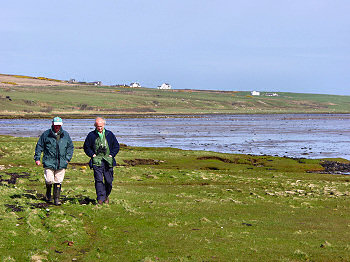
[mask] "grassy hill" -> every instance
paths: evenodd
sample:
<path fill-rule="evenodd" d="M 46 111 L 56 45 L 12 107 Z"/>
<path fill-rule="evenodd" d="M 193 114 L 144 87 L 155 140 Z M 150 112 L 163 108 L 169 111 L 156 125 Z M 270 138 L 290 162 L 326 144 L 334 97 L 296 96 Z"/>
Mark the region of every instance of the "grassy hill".
<path fill-rule="evenodd" d="M 56 84 L 60 80 L 52 81 L 50 85 L 31 84 L 6 84 L 0 85 L 0 117 L 50 117 L 54 115 L 60 115 L 66 117 L 86 117 L 94 115 L 136 114 L 140 115 L 155 114 L 191 114 L 214 113 L 350 113 L 350 96 L 325 95 L 315 94 L 285 93 L 281 92 L 276 97 L 270 97 L 263 93 L 259 96 L 251 96 L 250 92 L 238 91 L 172 90 L 160 90 L 148 88 L 128 88 L 105 86 L 76 85 L 64 83 Z M 49 80 L 44 79 L 45 83 Z"/>

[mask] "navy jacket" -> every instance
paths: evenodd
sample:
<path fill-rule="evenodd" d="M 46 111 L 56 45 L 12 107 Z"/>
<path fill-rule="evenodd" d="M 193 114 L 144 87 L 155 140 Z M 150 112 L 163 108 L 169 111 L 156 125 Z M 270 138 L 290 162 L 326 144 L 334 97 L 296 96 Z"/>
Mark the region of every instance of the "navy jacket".
<path fill-rule="evenodd" d="M 96 152 L 95 142 L 98 136 L 96 130 L 94 130 L 89 133 L 86 138 L 83 146 L 85 154 L 90 157 L 89 165 L 91 169 L 92 167 L 92 156 L 97 153 Z M 110 131 L 105 129 L 105 136 L 109 147 L 110 153 L 113 159 L 113 166 L 116 166 L 115 156 L 119 151 L 119 144 L 114 134 Z"/>

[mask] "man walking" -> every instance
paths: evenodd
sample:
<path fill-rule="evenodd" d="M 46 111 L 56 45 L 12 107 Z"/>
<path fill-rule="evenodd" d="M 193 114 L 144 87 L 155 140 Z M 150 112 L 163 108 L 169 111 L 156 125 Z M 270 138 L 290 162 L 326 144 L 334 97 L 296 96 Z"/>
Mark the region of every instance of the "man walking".
<path fill-rule="evenodd" d="M 89 167 L 94 171 L 95 186 L 97 197 L 98 204 L 102 205 L 104 203 L 109 204 L 109 196 L 111 192 L 112 188 L 113 176 L 113 168 L 116 164 L 115 157 L 119 150 L 119 144 L 114 134 L 111 131 L 104 129 L 106 122 L 102 117 L 97 117 L 95 120 L 95 130 L 90 132 L 87 136 L 84 143 L 84 150 L 86 155 L 90 157 Z"/>
<path fill-rule="evenodd" d="M 52 125 L 50 129 L 46 130 L 40 137 L 36 145 L 34 158 L 36 165 L 41 165 L 40 159 L 43 151 L 43 159 L 42 159 L 44 170 L 45 168 L 44 174 L 46 186 L 46 193 L 45 198 L 48 202 L 52 201 L 51 190 L 54 184 L 53 195 L 55 205 L 59 205 L 61 204 L 60 200 L 61 184 L 63 181 L 65 173 L 65 170 L 73 155 L 74 146 L 70 137 L 68 133 L 61 128 L 63 123 L 61 117 L 55 117 L 52 121 Z"/>

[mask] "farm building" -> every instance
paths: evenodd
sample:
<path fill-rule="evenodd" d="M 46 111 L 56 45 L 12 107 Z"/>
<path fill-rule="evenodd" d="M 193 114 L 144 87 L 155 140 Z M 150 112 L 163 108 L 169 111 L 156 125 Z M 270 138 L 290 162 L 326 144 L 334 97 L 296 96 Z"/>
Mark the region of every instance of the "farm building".
<path fill-rule="evenodd" d="M 265 96 L 278 96 L 278 94 L 276 93 L 266 93 Z"/>
<path fill-rule="evenodd" d="M 133 82 L 135 83 L 131 83 L 130 86 L 132 88 L 137 88 L 142 86 L 137 82 Z"/>
<path fill-rule="evenodd" d="M 158 86 L 158 89 L 171 89 L 171 85 L 167 83 L 164 83 L 160 86 Z"/>

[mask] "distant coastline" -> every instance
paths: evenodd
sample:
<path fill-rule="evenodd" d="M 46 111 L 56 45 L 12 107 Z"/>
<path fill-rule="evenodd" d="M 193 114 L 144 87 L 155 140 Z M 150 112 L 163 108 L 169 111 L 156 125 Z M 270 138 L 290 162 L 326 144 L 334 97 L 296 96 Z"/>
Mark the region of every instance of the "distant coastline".
<path fill-rule="evenodd" d="M 98 115 L 110 118 L 139 117 L 146 117 L 187 116 L 199 116 L 209 114 L 309 114 L 335 114 L 350 113 L 350 96 L 294 93 L 280 92 L 275 93 L 255 91 L 227 91 L 183 89 L 169 89 L 161 90 L 153 88 L 139 87 L 133 87 L 125 85 L 105 86 L 81 85 L 65 81 L 40 77 L 15 76 L 0 74 L 0 119 L 19 119 L 50 118 L 57 115 L 70 119 L 79 118 L 92 118 Z"/>
<path fill-rule="evenodd" d="M 109 115 L 103 114 L 79 115 L 53 114 L 49 116 L 47 115 L 26 115 L 22 116 L 12 115 L 0 115 L 0 119 L 43 119 L 50 119 L 55 116 L 59 116 L 65 119 L 93 119 L 97 117 L 102 117 L 108 119 L 115 119 L 138 118 L 202 118 L 208 116 L 213 116 L 217 115 L 218 116 L 223 115 L 221 116 L 238 115 L 252 115 L 250 116 L 257 115 L 315 115 L 313 116 L 320 115 L 349 115 L 350 118 L 350 113 L 344 113 L 340 112 L 332 113 L 315 113 L 311 112 L 311 113 L 255 113 L 207 113 L 199 114 L 201 113 L 193 114 L 113 114 Z"/>

